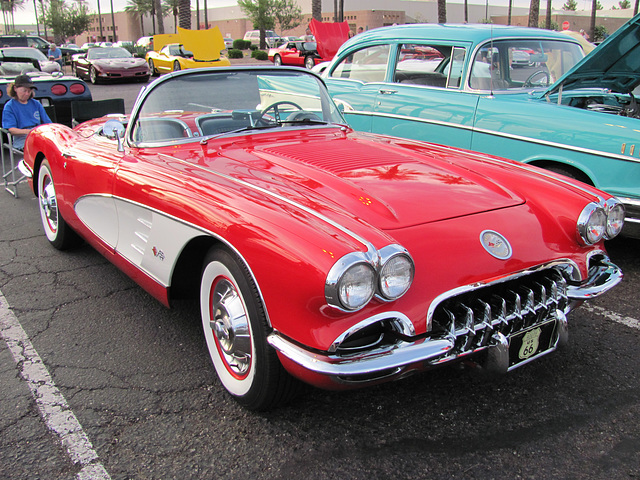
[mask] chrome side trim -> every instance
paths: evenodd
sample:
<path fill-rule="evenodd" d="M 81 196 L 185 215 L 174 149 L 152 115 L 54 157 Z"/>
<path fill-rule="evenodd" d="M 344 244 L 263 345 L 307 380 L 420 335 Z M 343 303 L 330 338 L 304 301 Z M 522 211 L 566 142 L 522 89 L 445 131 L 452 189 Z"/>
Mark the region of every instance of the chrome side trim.
<path fill-rule="evenodd" d="M 430 361 L 445 354 L 453 348 L 453 342 L 446 339 L 433 340 L 429 339 L 423 339 L 412 342 L 403 342 L 399 344 L 369 351 L 351 356 L 336 356 L 310 352 L 290 341 L 275 330 L 267 338 L 268 343 L 280 353 L 295 363 L 312 372 L 335 377 L 344 376 L 368 375 L 384 372 L 419 362 Z"/>
<path fill-rule="evenodd" d="M 19 170 L 21 174 L 30 179 L 33 178 L 33 173 L 29 166 L 25 163 L 24 159 L 23 159 L 19 161 L 18 166 L 18 170 Z"/>
<path fill-rule="evenodd" d="M 498 137 L 527 142 L 576 152 L 632 162 L 636 163 L 640 163 L 640 158 L 635 158 L 629 156 L 580 147 L 528 137 L 470 126 L 410 116 L 375 112 L 375 116 L 401 120 L 409 120 L 415 122 L 455 128 L 462 130 L 466 130 Z M 344 113 L 373 116 L 373 112 L 365 112 L 355 110 Z"/>
<path fill-rule="evenodd" d="M 344 340 L 360 330 L 384 320 L 391 320 L 400 334 L 407 336 L 415 336 L 416 332 L 414 326 L 407 316 L 400 312 L 391 311 L 378 314 L 361 321 L 344 332 L 332 343 L 328 350 L 329 353 L 335 353 Z"/>
<path fill-rule="evenodd" d="M 360 243 L 371 253 L 377 251 L 372 243 L 342 225 L 312 209 L 290 199 L 286 197 L 250 183 L 199 165 L 165 154 L 158 155 L 174 162 L 176 162 L 187 165 L 191 168 L 196 168 L 242 186 L 246 188 L 251 189 L 290 205 L 307 213 L 332 226 Z"/>

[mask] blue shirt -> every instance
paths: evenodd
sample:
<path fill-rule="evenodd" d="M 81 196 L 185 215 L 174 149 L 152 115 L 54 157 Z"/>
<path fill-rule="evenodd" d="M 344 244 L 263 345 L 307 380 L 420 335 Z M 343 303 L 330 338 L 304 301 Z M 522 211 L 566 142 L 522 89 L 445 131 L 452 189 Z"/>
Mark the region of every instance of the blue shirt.
<path fill-rule="evenodd" d="M 24 129 L 33 127 L 45 123 L 52 123 L 41 103 L 34 99 L 29 99 L 27 103 L 23 104 L 14 99 L 10 99 L 4 106 L 2 113 L 2 127 L 6 129 L 13 128 L 19 128 Z M 13 145 L 17 148 L 22 148 L 27 135 L 13 135 Z"/>
<path fill-rule="evenodd" d="M 62 55 L 61 51 L 57 46 L 55 50 L 48 49 L 48 57 L 53 57 L 54 60 L 58 61 L 61 59 Z"/>

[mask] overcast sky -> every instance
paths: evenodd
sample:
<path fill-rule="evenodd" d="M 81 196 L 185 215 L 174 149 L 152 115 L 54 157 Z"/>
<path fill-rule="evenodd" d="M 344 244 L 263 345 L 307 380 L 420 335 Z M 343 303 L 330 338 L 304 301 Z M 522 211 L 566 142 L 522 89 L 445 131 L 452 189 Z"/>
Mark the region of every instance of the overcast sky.
<path fill-rule="evenodd" d="M 33 0 L 27 0 L 23 9 L 16 12 L 15 19 L 16 24 L 34 24 L 35 20 Z M 209 7 L 218 6 L 226 6 L 236 4 L 236 0 L 208 0 Z M 129 2 L 126 0 L 113 0 L 114 11 L 122 11 Z M 110 12 L 111 6 L 110 0 L 99 0 L 101 13 L 106 13 Z M 578 10 L 590 10 L 591 6 L 591 0 L 578 0 Z M 620 0 L 599 0 L 605 9 L 609 9 L 614 5 L 618 5 Z M 513 0 L 513 6 L 529 7 L 530 0 Z M 502 6 L 508 6 L 508 0 L 489 0 L 490 5 Z M 97 13 L 97 0 L 88 0 L 89 9 L 93 13 Z M 564 4 L 566 0 L 554 0 L 552 4 L 558 9 Z M 472 4 L 480 4 L 485 5 L 485 0 L 467 0 Z M 543 9 L 546 5 L 546 0 L 539 0 Z M 195 10 L 195 0 L 192 0 L 192 5 Z M 452 3 L 462 3 L 462 0 Z M 635 0 L 630 0 L 633 6 Z M 200 4 L 202 8 L 202 2 Z"/>

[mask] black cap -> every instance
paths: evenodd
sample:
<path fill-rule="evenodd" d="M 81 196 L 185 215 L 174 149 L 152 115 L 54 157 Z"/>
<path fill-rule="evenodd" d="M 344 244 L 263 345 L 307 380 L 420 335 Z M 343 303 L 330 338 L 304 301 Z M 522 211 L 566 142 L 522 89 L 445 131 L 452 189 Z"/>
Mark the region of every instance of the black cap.
<path fill-rule="evenodd" d="M 27 88 L 37 89 L 31 79 L 28 75 L 20 75 L 15 78 L 14 85 L 16 87 L 29 87 Z"/>

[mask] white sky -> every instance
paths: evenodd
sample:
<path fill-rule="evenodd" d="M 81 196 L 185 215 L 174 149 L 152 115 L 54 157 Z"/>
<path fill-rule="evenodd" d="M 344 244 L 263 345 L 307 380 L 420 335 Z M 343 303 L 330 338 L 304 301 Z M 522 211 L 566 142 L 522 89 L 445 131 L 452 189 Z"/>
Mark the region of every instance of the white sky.
<path fill-rule="evenodd" d="M 16 24 L 35 24 L 34 5 L 33 0 L 27 0 L 24 8 L 15 14 L 15 20 Z M 236 4 L 236 0 L 208 0 L 209 9 L 215 6 L 227 6 Z M 114 11 L 122 11 L 129 2 L 126 0 L 113 0 Z M 107 13 L 111 11 L 111 0 L 100 0 L 100 9 L 102 13 Z M 591 0 L 578 0 L 578 10 L 590 10 L 591 6 Z M 610 9 L 613 5 L 618 6 L 619 0 L 599 0 L 605 9 Z M 531 0 L 513 0 L 513 6 L 528 7 Z M 508 6 L 508 0 L 489 0 L 490 5 L 503 6 Z M 89 9 L 93 13 L 97 13 L 97 0 L 88 0 Z M 553 0 L 554 8 L 560 8 L 567 0 Z M 468 0 L 470 4 L 478 4 L 485 5 L 485 0 Z M 546 7 L 546 0 L 540 0 L 541 9 Z M 348 9 L 348 0 L 345 0 L 345 9 Z M 457 0 L 451 3 L 462 3 L 464 0 Z M 192 6 L 195 10 L 195 0 L 192 0 Z M 631 5 L 634 6 L 635 0 L 630 0 Z M 200 8 L 204 2 L 200 1 Z"/>

